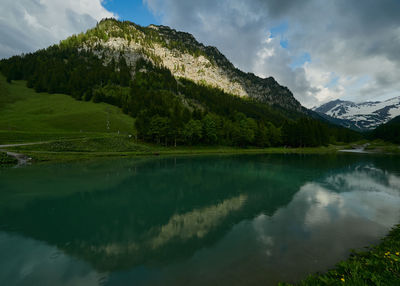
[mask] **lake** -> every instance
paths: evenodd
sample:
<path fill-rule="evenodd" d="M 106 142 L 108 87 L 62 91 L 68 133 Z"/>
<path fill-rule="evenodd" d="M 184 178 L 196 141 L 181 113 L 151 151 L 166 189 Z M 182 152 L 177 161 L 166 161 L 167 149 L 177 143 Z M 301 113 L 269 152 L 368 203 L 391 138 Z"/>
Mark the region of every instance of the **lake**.
<path fill-rule="evenodd" d="M 257 285 L 275 285 L 278 281 L 295 282 L 314 272 L 327 270 L 339 261 L 348 257 L 351 249 L 359 249 L 377 242 L 387 234 L 392 226 L 400 222 L 400 165 L 397 157 L 343 154 L 339 155 L 257 155 L 137 158 L 131 159 L 106 159 L 83 162 L 33 165 L 20 168 L 0 168 L 0 279 L 3 285 Z"/>

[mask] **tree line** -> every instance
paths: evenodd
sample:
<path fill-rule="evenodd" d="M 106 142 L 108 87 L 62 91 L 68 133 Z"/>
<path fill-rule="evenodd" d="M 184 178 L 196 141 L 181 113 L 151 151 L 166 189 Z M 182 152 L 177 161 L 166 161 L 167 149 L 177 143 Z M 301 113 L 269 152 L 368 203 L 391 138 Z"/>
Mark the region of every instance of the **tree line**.
<path fill-rule="evenodd" d="M 253 99 L 235 96 L 213 87 L 183 79 L 176 79 L 169 70 L 143 58 L 137 61 L 135 66 L 128 66 L 123 54 L 111 58 L 65 45 L 57 45 L 34 53 L 10 58 L 0 62 L 0 68 L 9 83 L 13 80 L 26 80 L 28 86 L 39 92 L 60 93 L 68 94 L 78 100 L 108 103 L 119 107 L 126 113 L 135 118 L 135 125 L 139 138 L 145 141 L 165 145 L 212 145 L 249 146 L 267 147 L 284 145 L 294 147 L 319 146 L 337 142 L 350 142 L 360 138 L 359 134 L 350 130 L 330 125 L 295 111 L 283 111 Z"/>

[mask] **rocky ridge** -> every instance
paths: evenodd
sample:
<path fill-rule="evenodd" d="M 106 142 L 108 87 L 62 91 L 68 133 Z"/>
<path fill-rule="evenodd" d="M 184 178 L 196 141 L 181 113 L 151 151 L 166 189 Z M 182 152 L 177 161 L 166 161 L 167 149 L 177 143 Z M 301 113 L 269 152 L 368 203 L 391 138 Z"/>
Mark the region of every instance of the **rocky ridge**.
<path fill-rule="evenodd" d="M 191 34 L 177 31 L 168 27 L 152 25 L 143 27 L 127 21 L 123 22 L 112 19 L 108 19 L 100 21 L 97 26 L 83 34 L 71 37 L 60 44 L 77 43 L 80 49 L 91 51 L 104 59 L 105 63 L 123 56 L 130 67 L 134 77 L 135 66 L 139 59 L 145 59 L 150 61 L 154 64 L 163 66 L 169 69 L 176 78 L 186 78 L 198 83 L 220 88 L 228 93 L 243 97 L 250 97 L 271 105 L 276 105 L 290 110 L 303 111 L 303 107 L 294 97 L 289 89 L 280 85 L 271 77 L 263 79 L 251 73 L 245 73 L 234 67 L 216 47 L 205 46 L 197 41 Z"/>

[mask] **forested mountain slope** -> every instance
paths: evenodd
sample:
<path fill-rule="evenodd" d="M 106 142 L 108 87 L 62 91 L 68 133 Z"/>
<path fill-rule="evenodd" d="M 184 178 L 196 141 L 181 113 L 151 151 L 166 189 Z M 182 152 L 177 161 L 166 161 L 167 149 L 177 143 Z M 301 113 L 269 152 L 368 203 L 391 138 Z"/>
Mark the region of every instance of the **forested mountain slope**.
<path fill-rule="evenodd" d="M 336 141 L 347 141 L 357 137 L 356 133 L 332 126 L 310 117 L 310 112 L 301 106 L 288 89 L 279 85 L 273 78 L 261 79 L 252 74 L 246 74 L 235 68 L 216 48 L 206 47 L 195 40 L 190 34 L 179 32 L 164 26 L 142 27 L 130 22 L 121 22 L 111 19 L 101 21 L 95 28 L 83 34 L 73 36 L 57 45 L 30 54 L 14 57 L 1 61 L 0 67 L 8 82 L 20 79 L 27 80 L 27 85 L 39 92 L 60 93 L 69 94 L 78 100 L 108 103 L 119 107 L 126 113 L 137 119 L 134 124 L 141 139 L 161 144 L 213 144 L 246 146 L 253 145 L 262 147 L 283 144 L 293 146 L 314 146 Z"/>

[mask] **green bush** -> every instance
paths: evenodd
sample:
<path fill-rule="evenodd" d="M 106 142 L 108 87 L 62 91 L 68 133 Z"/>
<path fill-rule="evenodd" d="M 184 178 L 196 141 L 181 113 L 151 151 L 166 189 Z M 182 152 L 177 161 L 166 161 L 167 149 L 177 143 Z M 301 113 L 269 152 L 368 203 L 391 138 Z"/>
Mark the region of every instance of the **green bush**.
<path fill-rule="evenodd" d="M 7 155 L 8 154 L 4 152 L 0 152 L 0 166 L 3 165 L 9 165 L 16 164 L 18 161 L 16 159 L 12 157 Z"/>

